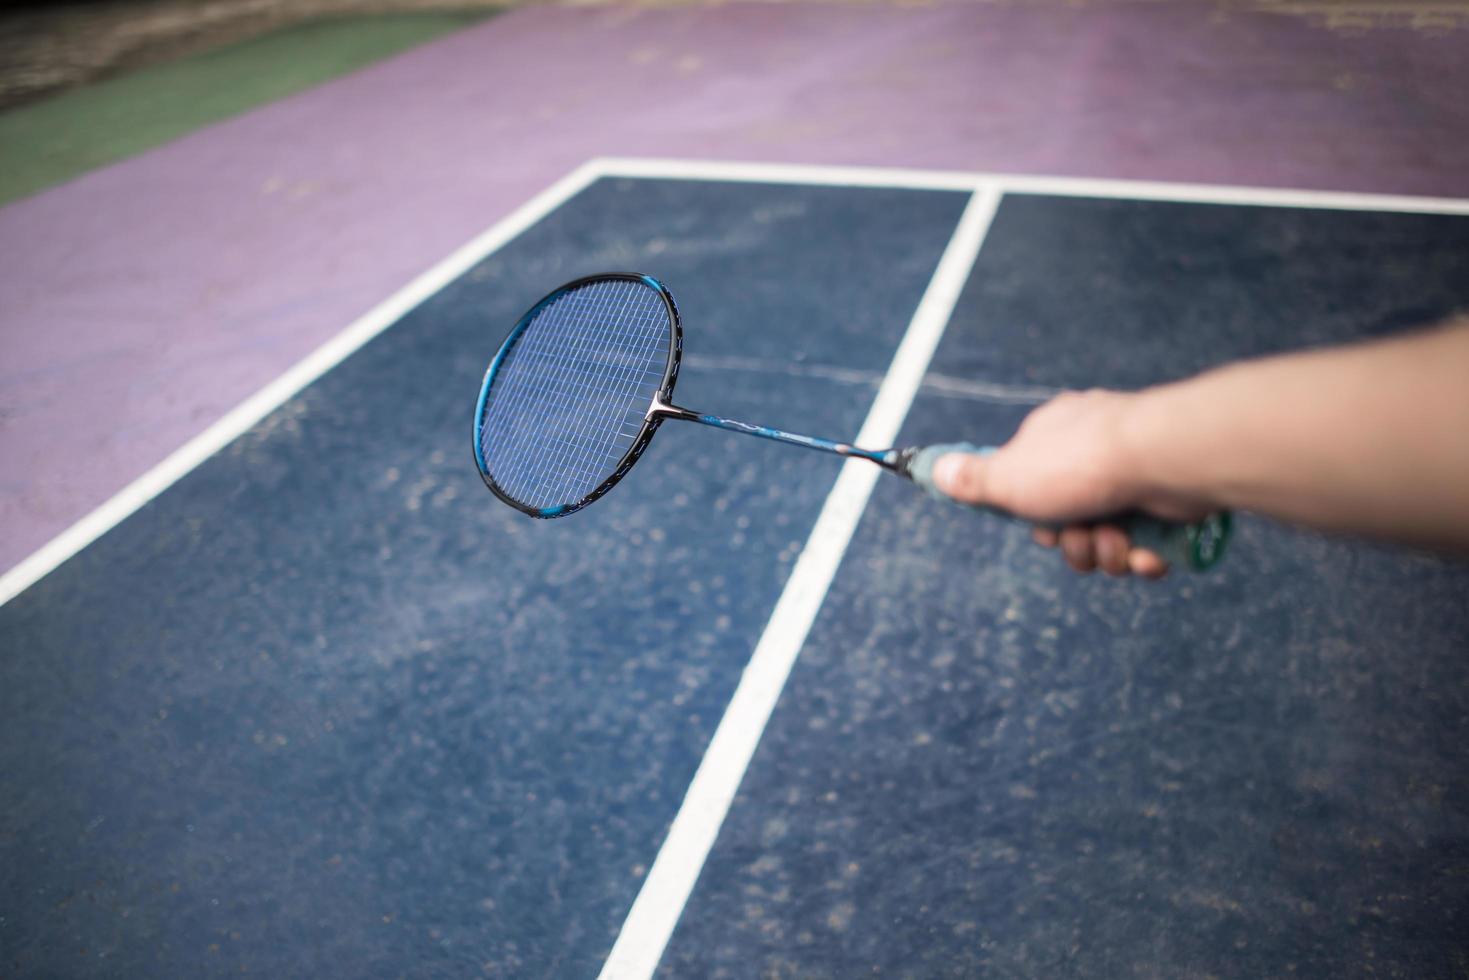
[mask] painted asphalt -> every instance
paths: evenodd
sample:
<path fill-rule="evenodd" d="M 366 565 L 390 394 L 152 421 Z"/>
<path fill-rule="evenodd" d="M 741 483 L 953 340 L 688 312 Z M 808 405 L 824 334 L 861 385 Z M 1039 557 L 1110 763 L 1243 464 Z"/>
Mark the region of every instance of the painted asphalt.
<path fill-rule="evenodd" d="M 471 411 L 485 365 L 520 312 L 552 287 L 590 268 L 655 266 L 680 297 L 690 358 L 677 391 L 686 403 L 834 434 L 855 433 L 872 399 L 871 387 L 771 370 L 723 372 L 698 365 L 737 356 L 752 364 L 829 363 L 880 378 L 965 204 L 965 194 L 602 181 L 433 299 L 69 563 L 0 610 L 0 644 L 8 653 L 0 686 L 0 770 L 8 774 L 0 817 L 6 973 L 110 976 L 309 975 L 593 975 L 608 950 L 832 482 L 839 461 L 693 425 L 666 424 L 636 469 L 600 503 L 566 521 L 536 522 L 497 502 L 481 485 L 469 455 Z"/>
<path fill-rule="evenodd" d="M 965 200 L 962 194 L 611 179 L 596 184 L 447 288 L 0 613 L 7 662 L 0 703 L 3 843 L 8 971 L 81 975 L 594 975 L 610 947 L 837 471 L 835 459 L 686 425 L 667 424 L 638 468 L 602 502 L 567 521 L 531 522 L 486 495 L 469 461 L 468 412 L 484 363 L 523 306 L 587 267 L 655 268 L 678 292 L 688 328 L 680 402 L 837 436 L 854 432 Z M 1469 717 L 1464 567 L 1246 521 L 1224 567 L 1159 585 L 1074 577 L 1011 525 L 959 511 L 885 479 L 876 493 L 665 956 L 663 975 L 1055 975 L 1351 973 L 1357 964 L 1436 975 L 1462 955 L 1454 924 L 1465 908 L 1464 718 Z M 1468 302 L 1469 218 L 1022 197 L 1003 201 L 930 376 L 1038 386 L 1150 383 L 1233 357 L 1399 329 Z M 903 440 L 1003 439 L 1025 410 L 928 384 L 914 405 Z M 1410 253 L 1384 262 L 1384 242 Z"/>
<path fill-rule="evenodd" d="M 525 8 L 1 209 L 0 378 L 5 400 L 0 446 L 8 477 L 0 486 L 0 567 L 13 566 L 403 284 L 587 158 L 604 154 L 989 170 L 1468 196 L 1469 108 L 1462 34 L 1390 28 L 1338 33 L 1297 18 L 1193 5 L 1011 7 L 983 4 L 916 6 L 732 3 L 701 7 Z"/>
<path fill-rule="evenodd" d="M 670 281 L 689 322 L 682 404 L 836 437 L 855 431 L 963 203 L 959 194 L 607 180 L 588 190 L 429 302 L 0 612 L 0 972 L 21 975 L 591 975 L 600 966 L 837 470 L 830 459 L 690 426 L 666 425 L 637 471 L 595 508 L 566 521 L 532 525 L 485 495 L 468 460 L 468 405 L 502 325 L 560 280 L 594 269 L 640 266 Z M 1463 957 L 1466 692 L 1462 566 L 1247 522 L 1219 574 L 1150 587 L 1072 577 L 1015 530 L 881 482 L 663 962 L 668 975 L 1081 975 L 1356 973 L 1451 974 Z M 1173 8 L 844 7 L 737 3 L 704 8 L 526 9 L 2 208 L 0 566 L 21 559 L 413 276 L 591 155 L 608 153 L 1002 170 L 1465 195 L 1462 36 L 1386 29 L 1350 36 L 1274 15 Z M 955 396 L 952 380 L 1003 385 L 1143 384 L 1237 356 L 1406 328 L 1468 304 L 1466 218 L 1012 198 L 1002 206 L 904 437 L 1002 439 L 1024 408 Z"/>
<path fill-rule="evenodd" d="M 1071 574 L 1016 527 L 910 497 L 910 488 L 887 480 L 878 486 L 665 956 L 661 975 L 679 977 L 996 976 L 1000 977 L 1313 976 L 1452 975 L 1465 952 L 1469 745 L 1469 567 L 1303 533 L 1245 518 L 1222 566 L 1155 587 Z M 1003 203 L 930 370 L 939 375 L 1074 387 L 1145 384 L 1189 374 L 1212 362 L 1398 330 L 1469 305 L 1469 218 L 1015 197 Z M 944 396 L 927 388 L 914 403 L 901 441 L 923 445 L 964 434 L 995 441 L 1010 432 L 1025 409 Z"/>
<path fill-rule="evenodd" d="M 424 13 L 324 19 L 299 24 L 233 45 L 142 69 L 0 113 L 0 205 L 28 196 L 104 166 L 132 157 L 203 127 L 318 85 L 485 18 L 487 12 Z"/>

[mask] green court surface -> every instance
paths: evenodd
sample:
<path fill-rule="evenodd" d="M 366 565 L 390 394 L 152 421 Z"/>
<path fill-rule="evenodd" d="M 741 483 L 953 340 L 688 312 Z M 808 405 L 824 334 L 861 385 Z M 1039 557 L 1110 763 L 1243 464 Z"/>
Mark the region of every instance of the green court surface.
<path fill-rule="evenodd" d="M 150 67 L 0 113 L 0 204 L 8 203 L 177 138 L 193 130 L 325 82 L 487 17 L 485 10 L 322 19 L 292 26 L 252 39 L 171 62 Z"/>

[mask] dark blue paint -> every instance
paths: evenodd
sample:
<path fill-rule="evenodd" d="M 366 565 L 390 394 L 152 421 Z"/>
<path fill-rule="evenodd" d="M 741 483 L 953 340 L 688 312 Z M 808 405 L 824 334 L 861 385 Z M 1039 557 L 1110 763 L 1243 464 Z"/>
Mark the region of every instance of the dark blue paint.
<path fill-rule="evenodd" d="M 656 268 L 679 292 L 690 336 L 709 357 L 742 357 L 741 371 L 687 369 L 680 393 L 748 415 L 851 433 L 861 424 L 874 391 L 787 373 L 793 362 L 883 372 L 966 202 L 959 194 L 619 180 L 598 183 L 450 286 L 0 612 L 0 975 L 141 977 L 254 976 L 592 976 L 599 969 L 840 463 L 670 425 L 614 493 L 575 517 L 532 522 L 486 493 L 463 453 L 463 421 L 487 363 L 508 328 L 536 298 L 577 275 L 609 268 Z"/>
<path fill-rule="evenodd" d="M 1240 521 L 1228 558 L 1207 575 L 1151 584 L 1074 576 L 1018 527 L 927 498 L 887 479 L 880 482 L 664 959 L 662 975 L 682 977 L 853 977 L 1454 976 L 1463 970 L 1469 942 L 1469 567 L 1413 554 L 1295 532 L 1253 518 Z M 1469 307 L 1469 218 L 1014 198 L 1004 201 L 932 367 L 953 376 L 1071 386 L 1145 384 L 1237 356 L 1379 334 Z M 910 411 L 902 442 L 1003 441 L 1025 410 L 923 394 Z"/>
<path fill-rule="evenodd" d="M 983 319 L 983 333 L 968 345 L 943 344 L 931 369 L 951 376 L 1073 388 L 1092 386 L 1132 388 L 1189 375 L 1229 359 L 1339 343 L 1423 326 L 1465 307 L 1469 267 L 1462 217 L 1076 199 L 1065 207 L 1048 197 L 1010 196 L 996 215 L 984 247 L 986 266 L 997 270 L 962 297 L 963 316 Z M 1056 264 L 1063 254 L 1076 271 Z"/>

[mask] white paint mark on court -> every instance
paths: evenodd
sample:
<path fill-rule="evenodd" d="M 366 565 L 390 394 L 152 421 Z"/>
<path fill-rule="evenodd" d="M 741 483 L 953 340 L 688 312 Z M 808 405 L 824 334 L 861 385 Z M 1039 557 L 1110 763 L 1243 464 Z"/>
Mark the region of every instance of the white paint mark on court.
<path fill-rule="evenodd" d="M 719 355 L 706 355 L 685 353 L 681 360 L 682 365 L 710 372 L 730 372 L 735 371 L 762 374 L 781 374 L 796 378 L 824 380 L 842 384 L 878 388 L 885 376 L 877 371 L 795 360 Z"/>
<path fill-rule="evenodd" d="M 1021 405 L 1037 405 L 1052 398 L 1061 393 L 1062 389 L 1044 386 L 1006 384 L 974 380 L 931 372 L 923 380 L 922 389 L 923 393 L 998 404 Z"/>
<path fill-rule="evenodd" d="M 607 158 L 597 161 L 604 175 L 649 178 L 944 190 L 973 190 L 978 187 L 997 187 L 1001 193 L 1016 193 L 1211 204 L 1420 213 L 1469 214 L 1469 200 L 1365 193 L 1026 175 L 979 172 L 929 171 L 894 168 L 843 167 L 663 159 Z"/>
<path fill-rule="evenodd" d="M 1318 210 L 1342 210 L 1469 215 L 1469 200 L 1458 199 L 1292 189 L 1237 187 L 1175 183 L 1007 175 L 996 179 L 1001 181 L 1007 194 L 1027 194 L 1263 207 L 1291 207 Z"/>
<path fill-rule="evenodd" d="M 650 179 L 672 179 L 856 187 L 886 187 L 914 190 L 930 189 L 973 192 L 982 181 L 983 175 L 963 172 L 892 168 L 822 166 L 665 159 L 606 157 L 595 161 L 605 176 Z"/>
<path fill-rule="evenodd" d="M 285 403 L 289 399 L 493 251 L 505 245 L 600 176 L 600 169 L 594 162 L 583 165 L 429 269 L 331 339 L 72 526 L 0 577 L 0 606 L 10 600 L 133 513 Z"/>
<path fill-rule="evenodd" d="M 848 460 L 843 466 L 749 662 L 600 976 L 605 980 L 630 980 L 651 977 L 686 903 L 789 674 L 882 470 L 865 461 Z M 974 192 L 920 302 L 856 440 L 857 445 L 892 446 L 916 394 L 998 205 L 999 190 L 970 180 L 966 187 Z"/>
<path fill-rule="evenodd" d="M 783 374 L 794 378 L 815 379 L 856 386 L 878 388 L 886 376 L 879 372 L 827 364 L 735 356 L 686 354 L 682 358 L 682 365 L 721 373 L 735 371 L 766 374 Z M 1046 386 L 997 383 L 929 372 L 924 377 L 920 391 L 925 394 L 996 404 L 1014 405 L 1039 404 L 1059 394 L 1062 389 Z"/>

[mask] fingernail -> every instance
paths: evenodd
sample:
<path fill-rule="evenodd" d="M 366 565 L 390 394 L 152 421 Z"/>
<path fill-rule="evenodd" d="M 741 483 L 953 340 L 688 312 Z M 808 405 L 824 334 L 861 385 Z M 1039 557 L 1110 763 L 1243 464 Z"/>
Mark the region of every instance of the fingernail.
<path fill-rule="evenodd" d="M 960 476 L 960 471 L 964 463 L 962 454 L 950 453 L 941 457 L 935 462 L 932 473 L 934 484 L 941 490 L 952 495 Z"/>

